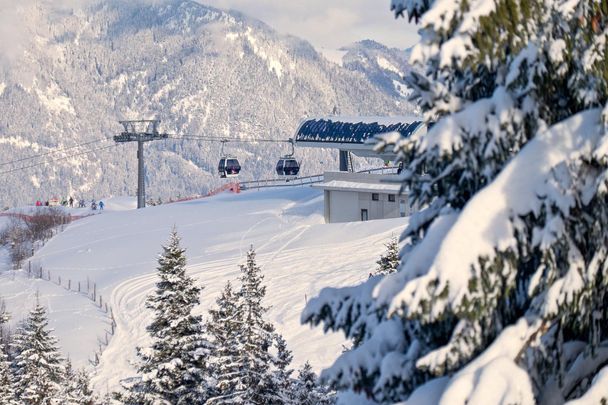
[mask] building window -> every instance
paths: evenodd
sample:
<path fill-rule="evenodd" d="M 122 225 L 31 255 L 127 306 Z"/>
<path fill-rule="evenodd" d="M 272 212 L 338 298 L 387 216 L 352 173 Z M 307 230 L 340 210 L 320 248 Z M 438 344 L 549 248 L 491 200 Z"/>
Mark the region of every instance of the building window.
<path fill-rule="evenodd" d="M 395 202 L 396 200 L 396 199 L 395 195 L 393 195 L 389 194 L 388 197 L 388 201 L 391 202 Z"/>
<path fill-rule="evenodd" d="M 372 193 L 372 200 L 375 201 L 379 201 L 379 194 L 377 193 Z"/>
<path fill-rule="evenodd" d="M 366 209 L 361 209 L 361 221 L 367 221 L 368 219 L 368 210 Z"/>

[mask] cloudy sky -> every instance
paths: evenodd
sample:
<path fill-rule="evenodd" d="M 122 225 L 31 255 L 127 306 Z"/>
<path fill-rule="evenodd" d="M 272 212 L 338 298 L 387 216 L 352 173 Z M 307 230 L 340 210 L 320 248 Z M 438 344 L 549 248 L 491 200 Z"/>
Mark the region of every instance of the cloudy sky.
<path fill-rule="evenodd" d="M 409 24 L 406 19 L 401 18 L 396 20 L 390 10 L 390 0 L 198 0 L 199 2 L 222 8 L 239 10 L 263 21 L 280 32 L 296 35 L 309 41 L 318 47 L 336 49 L 362 39 L 373 39 L 390 46 L 402 48 L 409 47 L 418 41 L 417 28 L 414 24 Z"/>

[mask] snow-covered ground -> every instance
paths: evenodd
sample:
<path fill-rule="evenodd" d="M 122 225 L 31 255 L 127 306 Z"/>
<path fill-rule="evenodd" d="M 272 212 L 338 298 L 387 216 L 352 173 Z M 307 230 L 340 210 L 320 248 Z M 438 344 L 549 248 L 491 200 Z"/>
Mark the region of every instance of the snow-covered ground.
<path fill-rule="evenodd" d="M 76 221 L 37 252 L 30 261 L 50 272 L 55 282 L 31 279 L 23 272 L 0 272 L 0 291 L 15 319 L 23 317 L 31 307 L 37 290 L 41 300 L 49 309 L 51 321 L 63 349 L 78 367 L 87 364 L 110 328 L 107 315 L 84 295 L 65 289 L 70 278 L 73 291 L 79 280 L 84 291 L 87 278 L 97 286 L 97 291 L 112 308 L 117 324 L 116 332 L 103 352 L 100 365 L 95 370 L 94 384 L 101 391 L 115 388 L 120 379 L 134 375 L 135 347 L 147 343 L 145 328 L 150 316 L 144 305 L 145 297 L 154 289 L 156 258 L 172 227 L 176 226 L 187 252 L 189 272 L 204 286 L 200 311 L 206 313 L 227 280 L 236 280 L 248 249 L 252 244 L 257 252 L 258 264 L 262 266 L 267 286 L 266 305 L 271 306 L 269 317 L 286 339 L 294 354 L 294 367 L 308 360 L 318 370 L 329 365 L 341 351 L 344 341 L 341 335 L 324 335 L 321 330 L 300 325 L 299 318 L 307 298 L 314 296 L 324 287 L 355 284 L 367 278 L 389 238 L 400 233 L 406 223 L 405 219 L 324 225 L 322 193 L 310 188 L 293 188 L 218 195 L 214 197 L 135 210 L 133 199 L 107 200 L 107 210 L 101 214 Z M 58 276 L 62 278 L 63 288 L 56 283 Z"/>

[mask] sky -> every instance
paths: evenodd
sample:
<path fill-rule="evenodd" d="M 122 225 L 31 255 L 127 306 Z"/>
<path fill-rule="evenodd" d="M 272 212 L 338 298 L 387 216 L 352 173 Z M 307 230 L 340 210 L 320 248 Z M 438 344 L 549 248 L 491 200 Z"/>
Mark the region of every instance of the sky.
<path fill-rule="evenodd" d="M 403 18 L 396 19 L 390 10 L 390 0 L 196 0 L 202 3 L 221 8 L 237 10 L 263 21 L 273 28 L 282 33 L 291 34 L 307 40 L 318 48 L 337 49 L 341 47 L 363 39 L 372 39 L 392 47 L 404 48 L 412 46 L 418 41 L 417 26 Z"/>

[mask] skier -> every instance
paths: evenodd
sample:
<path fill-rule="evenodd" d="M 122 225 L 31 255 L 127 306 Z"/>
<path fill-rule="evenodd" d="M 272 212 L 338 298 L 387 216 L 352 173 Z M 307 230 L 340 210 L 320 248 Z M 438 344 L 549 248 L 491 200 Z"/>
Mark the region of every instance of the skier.
<path fill-rule="evenodd" d="M 91 200 L 91 209 L 93 210 L 97 210 L 97 205 L 95 201 L 96 200 Z"/>
<path fill-rule="evenodd" d="M 104 205 L 106 204 L 102 203 L 104 202 L 100 200 L 99 205 L 99 207 L 100 211 L 104 209 Z"/>
<path fill-rule="evenodd" d="M 69 200 L 69 207 L 72 208 L 74 203 L 74 200 L 72 196 L 70 196 L 68 202 Z"/>

